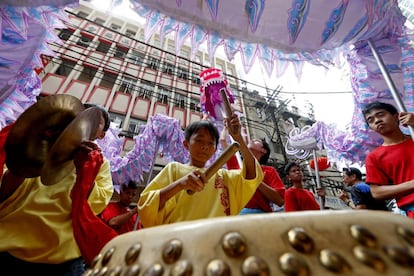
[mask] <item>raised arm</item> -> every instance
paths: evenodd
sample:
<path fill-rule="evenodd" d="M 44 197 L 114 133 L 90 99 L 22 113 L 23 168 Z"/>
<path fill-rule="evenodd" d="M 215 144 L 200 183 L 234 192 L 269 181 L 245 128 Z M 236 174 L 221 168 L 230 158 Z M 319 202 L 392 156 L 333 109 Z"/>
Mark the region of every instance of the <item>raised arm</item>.
<path fill-rule="evenodd" d="M 239 119 L 237 115 L 233 113 L 231 117 L 232 118 L 226 118 L 225 121 L 228 127 L 229 133 L 233 138 L 235 141 L 239 143 L 240 147 L 240 151 L 244 161 L 246 174 L 245 177 L 247 179 L 254 179 L 256 176 L 255 158 L 254 157 L 248 148 L 241 134 L 241 128 Z"/>
<path fill-rule="evenodd" d="M 414 192 L 414 180 L 412 180 L 396 185 L 378 185 L 371 183 L 370 184 L 372 196 L 376 199 L 379 200 L 394 199 L 392 198 L 398 197 Z"/>

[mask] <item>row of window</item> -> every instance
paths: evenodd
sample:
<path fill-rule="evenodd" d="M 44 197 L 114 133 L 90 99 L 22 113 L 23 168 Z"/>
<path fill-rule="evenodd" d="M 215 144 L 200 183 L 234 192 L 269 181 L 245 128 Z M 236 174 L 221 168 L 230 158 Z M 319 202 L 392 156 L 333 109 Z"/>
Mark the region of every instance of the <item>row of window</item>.
<path fill-rule="evenodd" d="M 114 22 L 108 22 L 105 24 L 106 20 L 102 19 L 96 16 L 93 20 L 97 25 L 101 26 L 105 26 L 115 31 L 121 31 L 121 26 Z M 144 33 L 142 29 L 134 30 L 131 28 L 136 28 L 131 26 L 130 28 L 127 26 L 124 33 L 125 37 L 130 38 L 135 38 L 138 31 L 139 33 L 138 40 L 144 42 Z M 175 53 L 180 56 L 189 59 L 190 57 L 190 50 L 182 48 L 178 54 L 174 44 L 169 42 L 167 45 L 167 51 L 171 53 Z M 229 67 L 225 71 L 224 64 L 218 63 L 214 66 L 225 72 L 227 71 L 230 75 L 235 76 L 235 68 Z M 163 44 L 160 40 L 158 36 L 156 35 L 153 40 L 152 45 L 161 48 Z M 193 67 L 201 71 L 201 58 L 198 56 L 196 56 L 196 63 L 193 64 Z M 77 15 L 82 18 L 86 18 L 90 15 L 83 11 L 78 11 Z M 209 57 L 204 58 L 206 64 L 205 65 L 209 66 Z M 91 33 L 96 33 L 96 29 L 95 31 L 91 31 Z M 88 25 L 87 28 L 89 28 L 93 25 Z M 108 31 L 105 35 L 109 34 Z"/>
<path fill-rule="evenodd" d="M 186 80 L 190 80 L 190 72 L 188 69 L 177 66 L 167 61 L 165 61 L 161 64 L 160 58 L 149 56 L 146 64 L 146 54 L 140 51 L 133 49 L 129 51 L 125 48 L 117 45 L 115 47 L 113 56 L 122 59 L 126 59 L 127 62 L 141 66 L 145 65 L 153 70 L 160 71 L 171 76 L 175 75 L 179 78 Z M 111 45 L 103 41 L 99 41 L 95 49 L 97 51 L 106 54 L 110 51 Z M 90 37 L 85 36 L 81 36 L 76 44 L 82 47 L 89 47 L 94 43 Z M 200 85 L 199 72 L 191 72 L 191 80 L 193 84 Z M 72 36 L 66 36 L 67 32 L 71 33 L 71 31 L 66 29 L 61 31 L 66 35 L 60 35 L 61 38 L 67 40 Z"/>

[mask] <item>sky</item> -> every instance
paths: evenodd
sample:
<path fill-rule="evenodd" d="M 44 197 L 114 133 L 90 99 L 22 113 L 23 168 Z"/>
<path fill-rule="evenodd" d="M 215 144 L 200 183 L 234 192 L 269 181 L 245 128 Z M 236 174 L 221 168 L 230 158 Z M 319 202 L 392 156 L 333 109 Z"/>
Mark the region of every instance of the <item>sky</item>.
<path fill-rule="evenodd" d="M 278 78 L 275 72 L 269 77 L 257 59 L 255 64 L 248 74 L 241 78 L 256 84 L 267 87 L 274 90 L 278 85 L 282 86 L 280 95 L 287 99 L 291 99 L 291 103 L 298 107 L 300 111 L 305 112 L 305 106 L 308 100 L 314 107 L 315 119 L 318 121 L 322 121 L 328 124 L 334 124 L 339 128 L 344 130 L 351 121 L 354 108 L 353 99 L 351 92 L 351 86 L 345 63 L 341 69 L 333 67 L 328 69 L 322 67 L 313 65 L 309 63 L 305 63 L 300 79 L 297 78 L 292 66 L 289 66 L 285 74 Z M 235 62 L 239 69 L 243 71 L 241 61 L 236 58 Z M 250 88 L 258 90 L 254 85 Z M 331 93 L 333 92 L 348 92 L 346 93 Z M 245 72 L 239 72 L 242 76 Z"/>

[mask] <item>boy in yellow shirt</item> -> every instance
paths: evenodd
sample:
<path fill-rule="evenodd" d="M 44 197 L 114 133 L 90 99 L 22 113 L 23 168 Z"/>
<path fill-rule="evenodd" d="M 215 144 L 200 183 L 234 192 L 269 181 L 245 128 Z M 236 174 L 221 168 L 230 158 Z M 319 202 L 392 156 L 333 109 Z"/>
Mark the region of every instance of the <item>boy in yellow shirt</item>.
<path fill-rule="evenodd" d="M 263 178 L 261 169 L 259 164 L 249 150 L 240 132 L 240 122 L 237 115 L 233 114 L 230 118 L 226 118 L 225 123 L 229 126 L 229 132 L 235 141 L 239 143 L 243 161 L 242 169 L 236 170 L 219 169 L 205 184 L 201 178 L 207 162 L 217 150 L 219 135 L 217 128 L 210 122 L 205 120 L 194 122 L 186 128 L 184 146 L 190 152 L 190 160 L 188 164 L 173 162 L 169 163 L 150 183 L 141 194 L 138 205 L 142 224 L 144 228 L 158 225 L 198 219 L 222 216 L 237 215 L 253 195 Z M 193 191 L 193 194 L 188 194 L 188 190 Z"/>

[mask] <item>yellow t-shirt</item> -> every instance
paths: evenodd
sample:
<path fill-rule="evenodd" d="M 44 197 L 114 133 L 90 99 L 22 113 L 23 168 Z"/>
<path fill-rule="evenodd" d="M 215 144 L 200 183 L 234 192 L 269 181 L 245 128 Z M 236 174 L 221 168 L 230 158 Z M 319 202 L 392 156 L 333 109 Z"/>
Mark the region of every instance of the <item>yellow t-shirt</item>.
<path fill-rule="evenodd" d="M 69 194 L 75 182 L 75 171 L 54 185 L 46 186 L 42 184 L 39 177 L 26 179 L 9 198 L 0 204 L 0 252 L 8 252 L 17 258 L 31 262 L 48 263 L 61 263 L 81 256 L 79 249 L 74 238 L 71 217 L 72 202 Z M 88 201 L 93 211 L 97 214 L 101 212 L 110 201 L 113 191 L 113 186 L 110 171 L 109 162 L 105 160 L 95 180 L 95 184 L 89 197 Z"/>
<path fill-rule="evenodd" d="M 156 176 L 140 195 L 139 204 L 139 211 L 141 222 L 144 227 L 149 227 L 163 224 L 229 215 L 237 215 L 250 199 L 253 195 L 261 182 L 263 177 L 260 165 L 256 161 L 256 179 L 246 180 L 244 177 L 245 173 L 244 168 L 240 170 L 232 170 L 220 169 L 209 181 L 205 186 L 203 191 L 188 195 L 186 191 L 181 191 L 167 201 L 163 209 L 159 210 L 160 190 L 161 189 L 198 168 L 176 162 L 171 162 Z"/>

